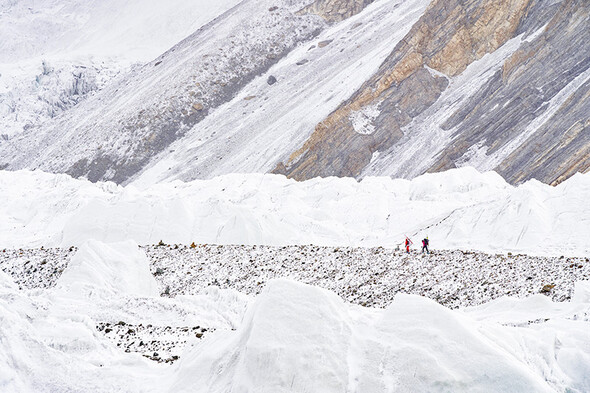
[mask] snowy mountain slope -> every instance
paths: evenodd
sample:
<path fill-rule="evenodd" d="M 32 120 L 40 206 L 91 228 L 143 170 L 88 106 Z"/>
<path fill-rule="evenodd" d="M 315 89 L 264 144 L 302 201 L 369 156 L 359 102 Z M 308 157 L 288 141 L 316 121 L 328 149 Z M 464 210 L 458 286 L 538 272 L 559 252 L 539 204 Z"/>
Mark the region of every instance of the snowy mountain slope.
<path fill-rule="evenodd" d="M 163 180 L 209 178 L 226 173 L 274 171 L 300 180 L 320 176 L 363 176 L 382 175 L 411 178 L 424 173 L 468 165 L 484 170 L 496 170 L 514 184 L 534 177 L 552 185 L 589 168 L 588 96 L 589 70 L 588 4 L 580 0 L 545 1 L 533 0 L 406 1 L 316 0 L 242 2 L 149 64 L 117 79 L 93 98 L 51 122 L 0 145 L 0 166 L 9 169 L 34 168 L 126 184 L 133 178 L 147 184 Z M 80 95 L 102 88 L 109 75 L 92 66 L 82 73 L 82 88 L 40 100 L 58 108 L 78 103 Z M 51 92 L 65 78 L 41 75 L 39 85 Z"/>
<path fill-rule="evenodd" d="M 190 127 L 204 118 L 210 110 L 233 98 L 242 87 L 293 49 L 298 43 L 313 38 L 326 24 L 320 17 L 312 15 L 295 15 L 309 0 L 275 2 L 269 1 L 245 1 L 228 11 L 187 38 L 160 57 L 116 83 L 112 84 L 47 127 L 28 131 L 0 146 L 0 156 L 14 168 L 25 166 L 46 168 L 55 171 L 64 171 L 77 176 L 85 176 L 92 180 L 109 179 L 122 182 L 142 168 L 148 160 L 184 134 Z"/>
<path fill-rule="evenodd" d="M 147 184 L 174 179 L 188 180 L 213 177 L 218 175 L 235 172 L 270 172 L 286 151 L 292 151 L 307 138 L 316 123 L 326 116 L 359 87 L 367 77 L 374 73 L 387 54 L 411 27 L 428 5 L 428 1 L 377 1 L 361 13 L 327 29 L 307 45 L 298 47 L 283 60 L 272 67 L 268 72 L 245 87 L 232 101 L 213 111 L 183 137 L 154 159 L 134 181 Z M 267 83 L 267 77 L 272 75 L 279 81 L 269 89 Z"/>
<path fill-rule="evenodd" d="M 277 175 L 228 175 L 204 181 L 166 183 L 144 189 L 117 186 L 112 183 L 93 183 L 73 179 L 65 175 L 54 175 L 37 172 L 0 172 L 0 194 L 4 202 L 0 207 L 0 247 L 77 246 L 90 239 L 112 242 L 131 238 L 141 244 L 154 244 L 161 240 L 170 243 L 266 244 L 271 245 L 300 244 L 382 246 L 396 247 L 406 235 L 418 240 L 428 235 L 437 248 L 456 248 L 555 255 L 584 256 L 590 252 L 587 229 L 590 219 L 587 204 L 590 187 L 588 175 L 577 175 L 555 188 L 533 181 L 514 188 L 495 173 L 481 174 L 468 167 L 443 173 L 425 175 L 410 181 L 385 178 L 367 178 L 359 183 L 352 179 L 317 179 L 299 183 Z"/>
<path fill-rule="evenodd" d="M 126 73 L 133 64 L 148 62 L 211 20 L 236 4 L 239 0 L 225 0 L 213 2 L 201 1 L 186 2 L 177 0 L 164 2 L 156 1 L 107 1 L 51 0 L 40 2 L 26 0 L 16 1 L 0 1 L 0 100 L 0 135 L 6 139 L 52 118 L 78 103 L 90 93 L 99 90 L 115 77 Z"/>

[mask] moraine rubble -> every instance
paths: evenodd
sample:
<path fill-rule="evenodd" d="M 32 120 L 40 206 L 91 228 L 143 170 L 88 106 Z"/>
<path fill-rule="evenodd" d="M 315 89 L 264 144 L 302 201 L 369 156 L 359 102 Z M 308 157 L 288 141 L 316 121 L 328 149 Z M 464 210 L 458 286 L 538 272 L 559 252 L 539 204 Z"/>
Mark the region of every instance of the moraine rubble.
<path fill-rule="evenodd" d="M 494 255 L 477 252 L 454 250 L 433 250 L 431 254 L 422 254 L 415 250 L 408 254 L 402 251 L 382 248 L 340 247 L 323 247 L 311 245 L 281 246 L 203 245 L 170 245 L 160 244 L 141 247 L 149 259 L 151 271 L 159 285 L 162 296 L 199 295 L 210 286 L 235 290 L 250 295 L 258 294 L 269 280 L 284 277 L 327 289 L 335 292 L 348 302 L 368 307 L 388 307 L 397 292 L 422 295 L 450 308 L 479 305 L 502 296 L 526 297 L 538 293 L 543 293 L 555 301 L 568 301 L 572 294 L 575 281 L 590 280 L 590 263 L 588 258 L 544 257 L 521 255 Z M 214 329 L 197 326 L 168 326 L 132 325 L 125 321 L 97 321 L 96 329 L 126 352 L 137 352 L 154 361 L 172 363 L 176 361 L 189 338 L 200 338 Z M 21 290 L 54 288 L 77 248 L 0 249 L 0 268 L 11 276 Z"/>

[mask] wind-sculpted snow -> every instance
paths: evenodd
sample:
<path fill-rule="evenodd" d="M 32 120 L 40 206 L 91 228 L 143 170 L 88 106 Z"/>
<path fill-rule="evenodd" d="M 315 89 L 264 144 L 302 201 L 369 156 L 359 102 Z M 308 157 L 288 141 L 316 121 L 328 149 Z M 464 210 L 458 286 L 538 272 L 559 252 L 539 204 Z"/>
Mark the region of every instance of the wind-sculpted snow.
<path fill-rule="evenodd" d="M 278 175 L 230 175 L 188 183 L 174 182 L 141 189 L 133 186 L 121 187 L 111 183 L 93 183 L 68 177 L 37 172 L 0 172 L 0 247 L 76 246 L 92 239 L 108 242 L 132 240 L 140 244 L 171 243 L 291 245 L 300 244 L 397 247 L 408 235 L 418 247 L 422 237 L 429 236 L 432 246 L 439 249 L 458 248 L 497 252 L 521 252 L 546 255 L 587 256 L 590 252 L 588 233 L 590 218 L 587 202 L 590 195 L 590 175 L 577 175 L 555 188 L 533 181 L 514 188 L 493 172 L 481 174 L 472 169 L 464 168 L 438 174 L 428 174 L 410 181 L 385 178 L 367 178 L 361 181 L 335 178 L 317 179 L 299 183 Z"/>
<path fill-rule="evenodd" d="M 586 349 L 590 344 L 590 282 L 577 282 L 571 302 L 554 303 L 541 294 L 522 299 L 504 297 L 479 306 L 451 310 L 421 296 L 397 294 L 384 310 L 349 304 L 330 291 L 284 279 L 265 282 L 263 291 L 254 300 L 233 290 L 211 286 L 198 295 L 180 295 L 173 298 L 160 297 L 150 289 L 154 278 L 145 276 L 149 261 L 132 242 L 106 244 L 94 241 L 84 244 L 76 253 L 53 289 L 20 290 L 8 274 L 0 271 L 0 364 L 5 372 L 0 373 L 0 387 L 7 391 L 153 392 L 172 391 L 226 392 L 239 390 L 260 392 L 349 391 L 385 392 L 390 391 L 512 391 L 589 391 L 590 358 Z M 156 279 L 163 274 L 187 275 L 185 269 L 167 267 L 165 273 L 154 272 Z M 327 254 L 315 250 L 317 257 L 327 259 Z M 193 283 L 186 283 L 184 290 L 190 293 Z M 268 249 L 254 249 L 260 257 Z M 17 276 L 31 274 L 27 271 L 16 272 Z M 138 286 L 149 290 L 134 291 Z"/>
<path fill-rule="evenodd" d="M 481 311 L 451 311 L 427 299 L 409 295 L 398 295 L 390 307 L 379 311 L 346 304 L 331 292 L 285 280 L 271 282 L 248 310 L 241 327 L 235 332 L 216 335 L 196 348 L 187 350 L 173 389 L 179 391 L 225 392 L 230 391 L 287 392 L 319 391 L 324 392 L 358 391 L 375 392 L 403 391 L 456 392 L 487 392 L 494 391 L 527 392 L 551 392 L 568 387 L 582 391 L 588 388 L 589 381 L 583 374 L 590 365 L 585 349 L 590 342 L 590 331 L 577 330 L 588 325 L 587 314 L 584 322 L 570 319 L 576 312 L 588 312 L 588 299 L 567 306 L 568 311 L 563 314 L 562 306 L 539 301 L 533 315 L 555 319 L 551 322 L 531 325 L 525 328 L 504 327 L 493 322 L 494 316 L 483 319 Z M 505 303 L 495 305 L 501 309 L 494 317 L 510 311 Z M 577 332 L 573 336 L 561 335 L 570 329 Z"/>

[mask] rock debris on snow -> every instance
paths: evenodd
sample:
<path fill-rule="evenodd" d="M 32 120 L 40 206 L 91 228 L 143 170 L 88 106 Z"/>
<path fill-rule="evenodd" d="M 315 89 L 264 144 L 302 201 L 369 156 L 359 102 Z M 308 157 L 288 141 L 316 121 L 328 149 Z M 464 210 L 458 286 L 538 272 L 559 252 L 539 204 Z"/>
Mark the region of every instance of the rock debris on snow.
<path fill-rule="evenodd" d="M 568 258 L 536 257 L 524 255 L 495 255 L 465 251 L 434 251 L 430 254 L 409 253 L 382 248 L 295 246 L 274 247 L 270 246 L 202 245 L 192 249 L 185 246 L 149 247 L 144 248 L 152 264 L 152 271 L 162 272 L 157 277 L 162 287 L 169 287 L 169 295 L 196 294 L 209 285 L 235 289 L 246 294 L 258 294 L 270 279 L 285 277 L 333 291 L 349 302 L 369 307 L 387 307 L 398 292 L 426 296 L 449 308 L 478 305 L 505 295 L 523 297 L 538 293 L 545 293 L 556 301 L 569 301 L 576 280 L 590 279 L 590 265 L 586 258 Z"/>
<path fill-rule="evenodd" d="M 75 247 L 69 248 L 42 248 L 35 249 L 0 249 L 0 268 L 13 277 L 20 289 L 49 288 L 54 286 L 77 249 Z"/>
<path fill-rule="evenodd" d="M 160 297 L 132 296 L 124 299 L 96 298 L 101 304 L 91 317 L 83 319 L 104 343 L 110 342 L 115 353 L 135 355 L 140 359 L 147 359 L 161 366 L 176 364 L 179 359 L 194 360 L 200 351 L 240 327 L 233 315 L 249 301 L 237 300 L 232 292 L 250 295 L 264 292 L 269 296 L 270 281 L 277 287 L 277 278 L 287 278 L 330 290 L 348 302 L 367 307 L 395 307 L 394 298 L 397 293 L 422 295 L 450 308 L 482 305 L 459 311 L 477 318 L 487 318 L 494 313 L 494 307 L 515 301 L 515 297 L 527 298 L 537 306 L 546 299 L 541 293 L 554 300 L 566 301 L 573 297 L 575 282 L 590 279 L 590 262 L 587 258 L 553 257 L 535 257 L 524 255 L 495 255 L 478 252 L 433 250 L 432 254 L 422 254 L 415 250 L 408 254 L 402 251 L 382 248 L 303 246 L 257 246 L 194 244 L 188 245 L 160 243 L 140 247 L 159 289 Z M 24 295 L 44 293 L 54 287 L 59 290 L 66 276 L 60 273 L 75 265 L 76 247 L 68 248 L 0 249 L 0 268 L 14 280 Z M 516 317 L 510 314 L 497 316 L 499 325 L 521 328 L 551 325 L 552 313 L 532 313 Z M 586 323 L 590 315 L 583 307 L 574 310 L 577 304 L 573 299 L 571 320 Z M 512 296 L 494 304 L 488 302 L 504 295 Z M 123 244 L 132 256 L 136 245 Z M 379 311 L 352 305 L 371 314 Z M 56 297 L 54 307 L 65 307 Z M 209 340 L 201 341 L 212 333 L 216 335 Z M 143 315 L 149 308 L 151 317 Z M 202 309 L 190 311 L 193 305 Z M 536 298 L 528 298 L 529 294 L 537 294 Z M 201 307 L 202 301 L 212 303 Z M 46 308 L 41 301 L 41 311 Z"/>
<path fill-rule="evenodd" d="M 182 351 L 185 347 L 189 338 L 193 338 L 202 339 L 209 332 L 215 331 L 212 329 L 199 326 L 186 326 L 182 327 L 172 326 L 157 326 L 150 324 L 142 325 L 144 324 L 133 325 L 120 321 L 115 323 L 109 322 L 101 322 L 97 324 L 96 329 L 126 352 L 133 352 L 142 354 L 145 357 L 159 363 L 173 363 L 179 359 Z"/>
<path fill-rule="evenodd" d="M 590 263 L 587 258 L 545 257 L 522 255 L 485 254 L 480 252 L 435 250 L 430 254 L 421 254 L 415 250 L 411 253 L 382 248 L 303 246 L 253 246 L 231 245 L 167 245 L 162 242 L 157 245 L 142 247 L 150 262 L 151 271 L 159 285 L 162 296 L 171 296 L 199 294 L 209 286 L 234 289 L 247 294 L 258 294 L 270 279 L 286 277 L 334 291 L 347 301 L 369 307 L 385 307 L 391 303 L 396 293 L 416 294 L 430 298 L 449 308 L 478 305 L 502 296 L 524 297 L 542 292 L 555 301 L 569 301 L 575 281 L 590 279 Z M 0 267 L 11 276 L 21 288 L 48 288 L 54 286 L 73 253 L 68 249 L 53 248 L 49 249 L 12 250 L 7 249 L 0 252 Z"/>

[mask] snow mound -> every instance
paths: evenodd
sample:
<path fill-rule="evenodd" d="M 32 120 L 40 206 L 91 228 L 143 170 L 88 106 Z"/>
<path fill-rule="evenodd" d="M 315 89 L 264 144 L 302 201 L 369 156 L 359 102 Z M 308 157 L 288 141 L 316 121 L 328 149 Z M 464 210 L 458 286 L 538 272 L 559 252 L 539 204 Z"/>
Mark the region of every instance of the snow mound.
<path fill-rule="evenodd" d="M 45 293 L 32 294 L 6 284 L 5 274 L 0 270 L 0 390 L 4 392 L 64 392 L 68 391 L 87 392 L 111 392 L 138 391 L 136 387 L 142 384 L 157 386 L 158 380 L 142 370 L 149 370 L 149 363 L 139 356 L 128 356 L 111 345 L 97 334 L 94 321 L 84 314 L 83 310 L 73 313 L 61 308 L 57 311 L 53 309 L 53 303 Z"/>
<path fill-rule="evenodd" d="M 86 297 L 95 292 L 111 295 L 116 294 L 122 294 L 148 297 L 151 296 L 159 296 L 158 286 L 149 268 L 149 262 L 145 254 L 132 240 L 118 243 L 105 244 L 98 241 L 90 240 L 82 245 L 75 255 L 59 280 L 57 287 L 75 297 Z"/>
<path fill-rule="evenodd" d="M 562 318 L 549 326 L 520 328 L 480 322 L 462 311 L 451 311 L 423 297 L 399 294 L 392 305 L 384 310 L 367 309 L 347 304 L 328 291 L 283 279 L 271 282 L 248 310 L 241 327 L 236 331 L 217 335 L 186 352 L 173 389 L 177 391 L 225 392 L 230 391 L 289 392 L 315 391 L 328 392 L 357 391 L 384 392 L 388 391 L 471 392 L 505 391 L 518 392 L 547 392 L 570 387 L 584 390 L 590 387 L 590 382 L 583 373 L 590 365 L 590 360 L 582 349 L 590 342 L 590 333 L 581 333 L 576 322 Z M 554 348 L 556 338 L 569 337 Z M 548 365 L 552 371 L 551 376 L 543 373 Z M 559 307 L 550 302 L 544 308 Z M 577 331 L 574 335 L 568 337 L 568 331 Z"/>
<path fill-rule="evenodd" d="M 587 256 L 590 252 L 590 210 L 586 207 L 590 194 L 590 174 L 577 175 L 555 188 L 533 180 L 518 187 L 509 186 L 496 172 L 480 173 L 471 168 L 461 168 L 441 173 L 424 175 L 410 181 L 385 178 L 367 178 L 359 182 L 350 178 L 318 178 L 303 182 L 296 182 L 279 175 L 235 174 L 184 183 L 178 181 L 141 188 L 131 185 L 123 187 L 110 183 L 92 183 L 62 175 L 22 171 L 14 172 L 0 171 L 0 247 L 71 246 L 93 239 L 108 243 L 133 239 L 137 244 L 174 243 L 287 245 L 294 244 L 311 244 L 331 246 L 374 246 L 397 247 L 408 235 L 418 246 L 420 239 L 429 236 L 431 248 L 476 249 L 489 252 L 517 252 L 538 255 Z"/>
<path fill-rule="evenodd" d="M 590 281 L 580 281 L 575 284 L 574 295 L 572 298 L 572 302 L 577 303 L 590 303 Z"/>
<path fill-rule="evenodd" d="M 61 278 L 57 288 L 49 290 L 19 290 L 10 277 L 0 269 L 0 392 L 168 392 L 174 368 L 153 362 L 136 353 L 126 353 L 98 331 L 98 323 L 109 322 L 113 325 L 120 321 L 147 326 L 194 326 L 201 323 L 210 327 L 228 330 L 241 319 L 247 298 L 237 293 L 213 288 L 202 296 L 183 296 L 176 299 L 160 298 L 155 291 L 153 277 L 149 275 L 145 258 L 131 242 L 105 245 L 92 240 L 82 246 Z M 175 339 L 167 335 L 162 340 Z"/>

